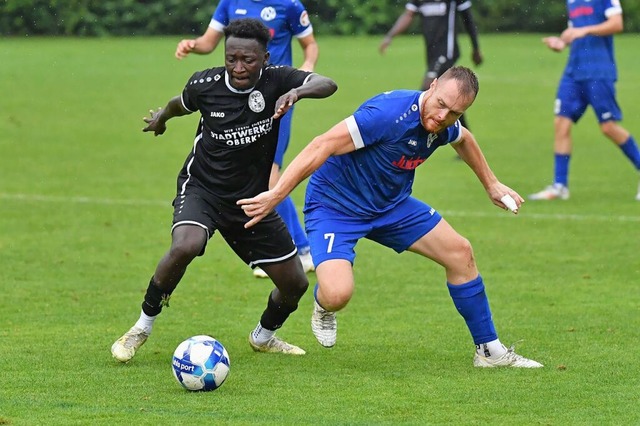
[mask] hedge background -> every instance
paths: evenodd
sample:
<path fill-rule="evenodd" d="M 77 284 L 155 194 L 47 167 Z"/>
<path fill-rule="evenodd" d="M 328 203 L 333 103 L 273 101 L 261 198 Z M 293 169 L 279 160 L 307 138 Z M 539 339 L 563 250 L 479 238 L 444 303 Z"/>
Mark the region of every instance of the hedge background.
<path fill-rule="evenodd" d="M 203 33 L 218 2 L 199 0 L 37 0 L 0 0 L 0 34 L 4 36 L 58 35 L 71 36 L 116 36 L 198 34 Z M 404 8 L 405 0 L 302 0 L 310 13 L 316 34 L 350 35 L 381 34 L 387 31 Z M 566 23 L 565 4 L 564 0 L 474 0 L 474 7 L 477 22 L 481 32 L 532 32 L 555 33 L 564 29 Z M 625 16 L 625 32 L 640 32 L 640 1 L 622 0 Z M 417 31 L 418 19 L 414 19 L 413 32 Z"/>

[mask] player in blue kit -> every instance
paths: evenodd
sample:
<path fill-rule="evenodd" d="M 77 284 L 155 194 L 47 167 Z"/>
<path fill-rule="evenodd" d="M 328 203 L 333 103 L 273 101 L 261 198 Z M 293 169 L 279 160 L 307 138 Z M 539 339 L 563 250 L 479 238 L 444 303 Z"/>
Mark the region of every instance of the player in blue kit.
<path fill-rule="evenodd" d="M 293 65 L 291 44 L 293 37 L 298 40 L 303 51 L 304 59 L 299 69 L 313 72 L 318 58 L 318 47 L 313 34 L 313 29 L 305 7 L 297 0 L 221 0 L 216 9 L 205 33 L 196 39 L 185 39 L 178 43 L 175 55 L 180 60 L 190 53 L 207 54 L 215 50 L 223 36 L 224 28 L 233 20 L 250 17 L 261 20 L 269 29 L 272 38 L 268 45 L 271 63 L 277 65 Z M 309 242 L 298 217 L 295 206 L 291 198 L 287 197 L 276 209 L 284 221 L 291 234 L 298 249 L 301 261 L 306 272 L 313 271 L 314 267 L 309 250 Z M 271 175 L 270 186 L 274 185 L 280 177 L 280 170 L 283 164 L 285 152 L 288 147 L 291 132 L 292 108 L 281 120 L 278 144 Z M 252 273 L 259 278 L 267 278 L 267 274 L 260 268 L 255 268 Z"/>
<path fill-rule="evenodd" d="M 494 204 L 502 208 L 508 208 L 500 199 L 506 195 L 512 197 L 518 209 L 524 200 L 518 193 L 500 182 L 490 169 L 473 135 L 459 123 L 459 118 L 474 101 L 478 91 L 478 80 L 470 69 L 457 66 L 449 69 L 439 78 L 434 80 L 426 92 L 402 90 L 383 93 L 368 100 L 352 115 L 312 141 L 290 164 L 275 187 L 255 197 L 237 201 L 251 219 L 245 226 L 250 227 L 258 223 L 298 184 L 313 173 L 307 187 L 304 214 L 318 281 L 314 291 L 315 301 L 311 323 L 313 332 L 322 346 L 333 347 L 337 337 L 336 312 L 346 306 L 352 296 L 354 288 L 353 266 L 357 241 L 362 238 L 373 240 L 398 252 L 411 251 L 433 260 L 445 268 L 448 289 L 457 309 L 466 322 L 476 347 L 473 365 L 480 367 L 506 366 L 530 368 L 543 367 L 540 363 L 520 356 L 500 343 L 494 326 L 482 278 L 477 268 L 469 241 L 457 233 L 435 209 L 410 195 L 416 167 L 425 162 L 436 149 L 450 144 L 475 173 Z"/>
<path fill-rule="evenodd" d="M 614 53 L 613 34 L 623 31 L 623 19 L 622 10 L 619 0 L 571 0 L 567 2 L 569 26 L 559 37 L 547 37 L 542 40 L 550 49 L 559 52 L 570 46 L 569 58 L 560 82 L 555 103 L 554 182 L 542 190 L 529 196 L 530 200 L 551 200 L 556 199 L 567 200 L 569 196 L 568 174 L 572 151 L 571 128 L 583 115 L 587 107 L 591 105 L 597 117 L 602 133 L 619 147 L 636 169 L 640 172 L 640 152 L 633 136 L 624 128 L 617 123 L 622 120 L 622 112 L 616 100 L 615 83 L 617 79 L 617 71 Z M 635 198 L 640 202 L 640 184 Z"/>

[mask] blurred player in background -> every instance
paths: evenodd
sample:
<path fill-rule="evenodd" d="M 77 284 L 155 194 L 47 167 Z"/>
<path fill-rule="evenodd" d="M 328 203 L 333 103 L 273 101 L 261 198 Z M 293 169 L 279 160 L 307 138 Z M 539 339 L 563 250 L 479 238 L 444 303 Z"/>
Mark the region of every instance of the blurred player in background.
<path fill-rule="evenodd" d="M 295 102 L 305 98 L 322 98 L 332 95 L 338 87 L 331 79 L 287 66 L 268 65 L 269 54 L 266 47 L 270 37 L 268 28 L 257 19 L 239 19 L 225 27 L 225 66 L 198 71 L 190 77 L 181 94 L 171 99 L 164 108 L 152 112 L 143 131 L 161 135 L 166 131 L 166 121 L 199 111 L 200 117 L 192 148 L 177 179 L 177 193 L 173 203 L 174 209 L 171 246 L 159 262 L 146 290 L 139 319 L 111 348 L 112 356 L 123 363 L 129 361 L 150 335 L 154 323 L 193 260 L 204 253 L 208 241 L 217 230 L 240 258 L 251 267 L 262 266 L 275 285 L 268 298 L 267 305 L 256 328 L 249 334 L 249 343 L 255 351 L 303 355 L 305 351 L 276 337 L 275 332 L 297 308 L 300 299 L 308 287 L 308 281 L 290 234 L 280 216 L 273 212 L 259 228 L 247 230 L 244 226 L 248 218 L 236 203 L 239 199 L 253 196 L 268 189 L 272 162 L 277 148 L 279 119 Z"/>
<path fill-rule="evenodd" d="M 478 33 L 471 10 L 471 0 L 450 0 L 446 1 L 432 0 L 424 0 L 422 1 L 410 1 L 406 4 L 404 13 L 400 15 L 379 46 L 380 51 L 383 55 L 395 36 L 404 32 L 408 29 L 416 13 L 420 13 L 422 20 L 422 30 L 426 52 L 427 69 L 422 82 L 421 90 L 427 90 L 434 79 L 442 75 L 446 70 L 455 65 L 460 56 L 458 41 L 458 25 L 457 14 L 459 13 L 465 28 L 470 37 L 473 49 L 471 59 L 476 66 L 483 62 L 483 58 L 479 48 Z M 463 127 L 469 128 L 464 115 L 459 118 Z"/>
<path fill-rule="evenodd" d="M 232 20 L 249 17 L 261 20 L 269 29 L 272 38 L 268 46 L 271 64 L 293 66 L 291 44 L 293 37 L 297 39 L 303 51 L 303 63 L 298 69 L 313 72 L 316 64 L 319 52 L 307 11 L 299 0 L 221 0 L 216 8 L 206 32 L 196 39 L 186 39 L 179 42 L 175 54 L 178 59 L 184 58 L 190 53 L 207 54 L 215 50 L 223 36 L 224 29 Z M 311 258 L 308 239 L 302 227 L 294 203 L 288 196 L 276 209 L 285 222 L 296 244 L 305 272 L 313 271 L 313 262 Z M 270 186 L 274 185 L 278 180 L 290 139 L 293 107 L 281 118 L 280 131 L 278 138 L 278 147 L 272 168 Z M 267 278 L 267 274 L 260 268 L 255 268 L 252 273 L 259 278 Z"/>
<path fill-rule="evenodd" d="M 622 119 L 622 113 L 616 99 L 615 84 L 617 80 L 617 69 L 614 55 L 613 34 L 623 32 L 623 15 L 619 0 L 571 0 L 567 2 L 569 21 L 568 28 L 558 37 L 547 37 L 542 40 L 551 50 L 559 52 L 570 46 L 569 58 L 558 87 L 555 104 L 554 175 L 553 184 L 528 197 L 532 200 L 567 200 L 570 196 L 568 178 L 572 147 L 571 128 L 583 115 L 587 107 L 591 105 L 597 117 L 602 133 L 618 146 L 638 171 L 640 171 L 640 152 L 632 135 L 617 123 Z M 635 198 L 640 202 L 640 184 Z"/>
<path fill-rule="evenodd" d="M 450 144 L 477 176 L 491 201 L 502 209 L 509 206 L 501 201 L 505 195 L 511 196 L 516 212 L 523 201 L 519 194 L 499 181 L 488 165 L 474 136 L 460 124 L 459 118 L 475 100 L 479 86 L 475 74 L 468 68 L 455 66 L 433 81 L 426 92 L 403 90 L 385 92 L 366 101 L 355 113 L 314 139 L 288 166 L 279 182 L 272 190 L 238 202 L 252 219 L 246 226 L 255 225 L 305 178 L 313 173 L 307 187 L 304 213 L 318 280 L 314 293 L 315 301 L 311 324 L 314 333 L 321 346 L 331 347 L 336 343 L 337 333 L 336 311 L 345 307 L 353 295 L 354 285 L 353 264 L 355 260 L 355 247 L 359 239 L 366 238 L 393 249 L 397 252 L 410 251 L 430 259 L 443 266 L 450 295 L 456 308 L 464 319 L 476 346 L 473 363 L 477 367 L 510 367 L 533 368 L 543 367 L 540 363 L 523 357 L 501 344 L 495 329 L 483 280 L 477 268 L 469 241 L 456 232 L 440 214 L 427 204 L 410 196 L 416 168 L 428 159 L 437 148 Z"/>

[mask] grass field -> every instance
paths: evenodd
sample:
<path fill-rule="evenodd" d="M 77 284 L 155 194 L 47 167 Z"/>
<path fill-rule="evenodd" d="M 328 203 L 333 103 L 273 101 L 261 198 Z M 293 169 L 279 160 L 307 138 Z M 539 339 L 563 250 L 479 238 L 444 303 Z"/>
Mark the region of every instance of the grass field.
<path fill-rule="evenodd" d="M 221 53 L 178 61 L 172 58 L 177 38 L 92 39 L 0 39 L 0 291 L 0 424 L 22 425 L 317 424 L 640 425 L 639 311 L 640 305 L 640 203 L 633 200 L 639 177 L 619 151 L 599 133 L 591 110 L 575 130 L 576 147 L 571 173 L 572 198 L 567 202 L 526 203 L 517 217 L 493 207 L 471 171 L 446 147 L 418 170 L 414 194 L 439 210 L 471 242 L 486 284 L 498 333 L 505 344 L 520 341 L 518 351 L 545 364 L 544 370 L 477 370 L 472 367 L 473 343 L 446 290 L 442 268 L 413 254 L 400 255 L 364 240 L 359 246 L 355 270 L 357 285 L 352 303 L 340 314 L 339 342 L 331 351 L 318 346 L 309 328 L 312 296 L 310 291 L 278 335 L 308 350 L 307 356 L 294 358 L 253 353 L 245 340 L 262 312 L 271 283 L 257 280 L 216 234 L 205 256 L 196 260 L 157 323 L 153 335 L 132 362 L 123 366 L 112 359 L 108 348 L 137 318 L 144 291 L 157 262 L 168 247 L 175 178 L 190 147 L 197 116 L 171 120 L 167 133 L 158 139 L 141 132 L 143 115 L 180 92 L 191 72 L 221 63 Z M 486 63 L 477 69 L 481 84 L 480 95 L 468 113 L 469 122 L 497 176 L 524 195 L 540 189 L 552 179 L 552 111 L 555 88 L 567 56 L 546 51 L 538 35 L 482 35 Z M 331 99 L 302 101 L 297 107 L 290 159 L 309 140 L 349 114 L 368 97 L 384 90 L 417 87 L 423 71 L 423 49 L 420 37 L 397 38 L 384 58 L 377 54 L 377 38 L 321 38 L 319 72 L 334 78 L 341 88 Z M 224 343 L 231 357 L 231 374 L 222 388 L 212 393 L 189 393 L 181 389 L 169 371 L 173 350 L 184 338 L 209 333 Z M 638 35 L 617 37 L 617 53 L 620 71 L 619 99 L 626 118 L 623 125 L 640 137 Z M 294 201 L 303 203 L 303 187 L 294 191 Z M 467 47 L 460 64 L 470 65 Z"/>

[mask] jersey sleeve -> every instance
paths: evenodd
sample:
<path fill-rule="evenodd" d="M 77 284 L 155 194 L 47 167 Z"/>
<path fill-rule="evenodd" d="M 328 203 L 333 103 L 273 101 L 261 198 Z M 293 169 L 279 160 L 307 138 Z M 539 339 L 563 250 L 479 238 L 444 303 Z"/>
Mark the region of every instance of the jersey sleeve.
<path fill-rule="evenodd" d="M 313 29 L 309 17 L 308 13 L 300 1 L 296 0 L 293 0 L 287 9 L 287 24 L 292 35 L 298 38 L 307 36 L 313 33 Z"/>
<path fill-rule="evenodd" d="M 230 4 L 230 0 L 221 0 L 215 10 L 213 14 L 210 22 L 209 27 L 214 29 L 220 32 L 223 32 L 224 28 L 229 24 L 230 20 L 229 14 Z"/>
<path fill-rule="evenodd" d="M 198 89 L 199 85 L 192 84 L 197 81 L 200 77 L 201 72 L 195 72 L 190 78 L 187 82 L 182 92 L 181 97 L 182 104 L 185 109 L 191 112 L 195 112 L 198 111 L 198 106 L 196 103 L 198 93 Z"/>
<path fill-rule="evenodd" d="M 379 98 L 377 97 L 366 102 L 357 109 L 354 114 L 345 120 L 356 149 L 375 144 L 381 141 L 394 139 L 393 131 L 396 127 L 394 125 L 396 115 L 390 113 Z"/>
<path fill-rule="evenodd" d="M 621 14 L 623 13 L 621 5 L 619 0 L 609 0 L 605 2 L 605 15 L 607 19 L 615 15 Z"/>
<path fill-rule="evenodd" d="M 447 135 L 448 143 L 453 144 L 460 142 L 462 137 L 462 133 L 461 124 L 459 120 L 457 120 L 453 125 L 448 127 L 447 130 Z"/>
<path fill-rule="evenodd" d="M 468 10 L 472 5 L 471 0 L 457 0 L 456 3 L 456 10 L 460 12 L 463 11 Z"/>
<path fill-rule="evenodd" d="M 290 90 L 301 86 L 306 83 L 313 72 L 303 71 L 290 66 L 279 65 L 281 66 L 272 66 L 273 68 L 272 72 L 275 80 L 282 89 L 283 94 Z"/>
<path fill-rule="evenodd" d="M 405 5 L 405 9 L 410 11 L 413 12 L 417 12 L 419 9 L 419 2 L 417 1 L 410 1 Z"/>

